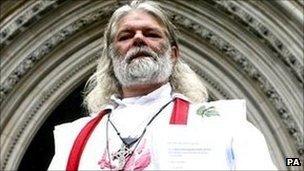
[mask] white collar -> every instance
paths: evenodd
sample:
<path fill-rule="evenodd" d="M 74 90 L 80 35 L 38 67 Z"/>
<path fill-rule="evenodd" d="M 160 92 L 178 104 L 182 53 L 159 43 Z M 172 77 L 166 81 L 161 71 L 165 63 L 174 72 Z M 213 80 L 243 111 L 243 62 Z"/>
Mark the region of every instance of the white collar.
<path fill-rule="evenodd" d="M 113 95 L 111 96 L 111 100 L 119 105 L 127 106 L 128 105 L 141 105 L 151 103 L 157 100 L 162 99 L 171 99 L 172 96 L 171 95 L 172 89 L 170 84 L 168 83 L 166 83 L 166 84 L 153 91 L 146 95 L 142 96 L 133 97 L 121 99 L 118 98 L 118 95 Z"/>
<path fill-rule="evenodd" d="M 173 94 L 171 85 L 168 83 L 164 85 L 150 93 L 144 96 L 135 97 L 122 99 L 119 99 L 119 96 L 116 94 L 112 95 L 110 99 L 111 99 L 111 102 L 104 107 L 101 111 L 106 110 L 108 109 L 113 110 L 120 105 L 124 105 L 125 106 L 128 104 L 143 104 L 155 101 L 155 100 L 159 100 L 159 98 L 166 99 L 172 99 L 179 98 L 189 102 L 191 102 L 188 97 L 187 97 L 182 94 L 178 93 L 174 93 Z M 99 113 L 94 113 L 96 114 L 92 114 L 91 116 L 94 116 Z"/>

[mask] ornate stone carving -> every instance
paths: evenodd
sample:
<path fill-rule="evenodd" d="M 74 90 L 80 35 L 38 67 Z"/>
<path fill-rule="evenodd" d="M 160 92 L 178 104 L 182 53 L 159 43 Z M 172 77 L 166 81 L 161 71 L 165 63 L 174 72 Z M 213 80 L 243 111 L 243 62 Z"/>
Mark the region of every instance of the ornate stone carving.
<path fill-rule="evenodd" d="M 278 111 L 278 115 L 282 118 L 282 122 L 284 123 L 290 134 L 294 138 L 299 154 L 303 156 L 304 151 L 303 142 L 303 138 L 296 124 L 279 95 L 266 79 L 240 52 L 211 31 L 206 29 L 201 25 L 183 17 L 177 16 L 173 19 L 176 23 L 180 23 L 180 27 L 188 28 L 196 34 L 224 53 L 227 57 L 232 58 L 242 72 L 245 72 L 249 77 L 260 85 L 261 89 L 269 99 Z M 111 13 L 111 9 L 100 9 L 98 12 L 89 14 L 89 15 L 73 23 L 54 35 L 48 40 L 44 42 L 20 63 L 18 67 L 1 83 L 0 96 L 0 103 L 4 104 L 7 96 L 15 86 L 29 70 L 58 45 L 79 30 L 83 28 L 87 25 L 99 20 L 106 18 Z M 275 47 L 274 53 L 277 52 L 278 56 L 290 65 L 295 72 L 303 78 L 303 66 L 301 66 L 299 62 L 294 62 L 296 61 L 294 56 L 289 56 L 290 53 L 283 43 L 270 37 L 273 35 L 267 28 L 260 25 L 252 28 L 252 26 L 248 27 L 249 30 L 263 41 L 270 47 Z M 20 128 L 11 146 L 5 155 L 1 169 L 4 170 L 11 155 L 11 152 L 16 148 L 15 144 L 19 141 L 19 137 L 24 133 L 23 131 L 28 125 L 37 112 L 41 107 L 58 88 L 64 84 L 66 80 L 70 78 L 74 74 L 83 66 L 79 66 L 68 76 L 62 79 L 40 98 L 41 102 L 34 105 L 29 115 Z M 196 69 L 196 72 L 201 76 L 213 87 L 218 91 L 226 98 L 230 98 L 229 94 L 213 80 L 201 70 Z M 5 37 L 7 41 L 18 29 L 14 31 L 8 30 L 6 32 L 1 29 L 0 36 L 0 44 L 3 43 L 1 38 Z M 245 19 L 240 18 L 241 23 L 245 25 L 252 22 L 255 25 L 256 20 L 248 15 Z M 21 29 L 28 22 L 26 18 L 20 17 L 20 20 L 16 20 L 16 25 L 18 22 Z M 264 38 L 267 34 L 270 38 L 265 39 Z M 33 11 L 39 11 L 40 7 Z M 177 17 L 180 21 L 175 21 Z M 243 13 L 238 15 L 245 16 Z M 303 82 L 303 79 L 298 80 Z M 233 17 L 237 17 L 234 14 Z M 95 60 L 94 57 L 91 59 Z"/>
<path fill-rule="evenodd" d="M 304 149 L 303 136 L 300 131 L 291 115 L 290 115 L 288 110 L 279 95 L 273 87 L 268 81 L 255 67 L 255 66 L 248 61 L 246 57 L 230 44 L 214 33 L 201 25 L 183 16 L 171 14 L 173 22 L 177 25 L 196 34 L 202 38 L 207 41 L 212 45 L 234 61 L 242 72 L 246 73 L 253 81 L 258 82 L 262 90 L 268 98 L 273 104 L 277 111 L 277 112 L 288 130 L 290 135 L 292 136 L 295 142 L 297 150 L 300 156 L 304 156 Z"/>
<path fill-rule="evenodd" d="M 47 0 L 39 0 L 41 1 L 36 1 L 30 6 L 26 9 L 21 12 L 21 13 L 16 15 L 16 17 L 15 17 L 6 23 L 5 24 L 1 23 L 1 26 L 2 28 L 0 32 L 0 46 L 8 42 L 5 42 L 20 29 L 26 25 L 28 25 L 28 22 L 33 21 L 39 14 L 48 9 L 57 3 L 57 0 L 51 0 L 53 1 Z"/>
<path fill-rule="evenodd" d="M 271 31 L 256 19 L 255 18 L 255 17 L 250 15 L 236 5 L 233 1 L 221 0 L 214 0 L 216 3 L 220 5 L 234 15 L 234 17 L 242 21 L 243 25 L 247 26 L 248 30 L 252 31 L 257 37 L 261 38 L 263 43 L 271 50 L 282 60 L 283 60 L 287 67 L 291 69 L 292 73 L 293 73 L 300 83 L 300 84 L 303 88 L 304 74 L 304 67 L 298 60 L 287 48 Z"/>
<path fill-rule="evenodd" d="M 192 64 L 191 66 L 191 70 L 192 68 L 195 72 L 197 74 L 205 81 L 209 83 L 210 87 L 211 86 L 218 92 L 226 99 L 232 99 L 232 97 L 229 92 L 225 91 L 225 90 L 221 85 L 205 72 L 200 68 L 198 67 L 194 67 Z M 185 61 L 189 64 L 190 64 L 192 63 L 186 60 Z M 210 98 L 207 99 L 210 100 Z"/>
<path fill-rule="evenodd" d="M 296 0 L 297 4 L 298 2 L 303 9 L 304 6 L 304 0 Z"/>
<path fill-rule="evenodd" d="M 15 146 L 19 140 L 20 137 L 23 133 L 25 129 L 35 116 L 40 109 L 43 104 L 59 89 L 63 84 L 79 71 L 86 66 L 96 62 L 98 58 L 99 58 L 101 54 L 100 51 L 99 51 L 94 54 L 87 60 L 83 63 L 79 63 L 77 67 L 76 65 L 73 70 L 70 72 L 47 91 L 43 93 L 43 97 L 37 97 L 41 99 L 32 107 L 30 111 L 27 115 L 27 117 L 23 122 L 23 123 L 14 139 L 10 145 L 9 149 L 5 155 L 3 162 L 1 165 L 1 170 L 6 170 L 6 166 L 8 161 L 10 158 L 12 152 L 15 148 Z"/>
<path fill-rule="evenodd" d="M 103 8 L 93 12 L 82 18 L 72 23 L 54 35 L 44 42 L 21 62 L 8 77 L 2 84 L 0 91 L 0 101 L 1 105 L 5 104 L 5 100 L 6 96 L 20 80 L 21 79 L 23 75 L 25 75 L 27 71 L 33 67 L 35 63 L 36 63 L 47 54 L 52 50 L 60 43 L 64 41 L 65 39 L 81 29 L 85 26 L 94 22 L 101 19 L 108 18 L 108 15 L 112 13 L 113 8 L 111 7 L 105 7 Z"/>

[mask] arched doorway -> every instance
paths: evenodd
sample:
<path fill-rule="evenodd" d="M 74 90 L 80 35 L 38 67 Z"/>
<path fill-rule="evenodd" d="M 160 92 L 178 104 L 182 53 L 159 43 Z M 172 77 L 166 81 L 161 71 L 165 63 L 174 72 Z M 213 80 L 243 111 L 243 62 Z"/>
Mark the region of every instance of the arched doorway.
<path fill-rule="evenodd" d="M 84 88 L 84 84 L 81 85 L 71 92 L 56 108 L 51 114 L 40 128 L 31 142 L 24 155 L 18 168 L 18 170 L 47 170 L 50 163 L 54 154 L 54 145 L 53 132 L 54 126 L 64 123 L 73 121 L 79 118 L 87 115 L 87 114 L 81 103 L 82 101 L 82 92 Z"/>
<path fill-rule="evenodd" d="M 180 31 L 180 44 L 183 57 L 200 76 L 215 99 L 243 98 L 247 100 L 248 119 L 265 134 L 272 156 L 279 169 L 287 169 L 285 165 L 285 157 L 303 157 L 304 153 L 303 136 L 303 58 L 303 3 L 299 1 L 228 1 L 224 0 L 192 1 L 158 1 L 170 13 L 172 20 Z M 0 93 L 1 111 L 1 170 L 13 170 L 17 169 L 23 157 L 37 133 L 53 114 L 57 107 L 93 73 L 98 58 L 102 48 L 100 44 L 104 28 L 110 15 L 116 7 L 122 5 L 125 1 L 116 0 L 98 1 L 67 1 L 63 0 L 45 1 L 17 1 L 13 3 L 8 0 L 1 2 L 1 54 L 1 89 Z M 288 169 L 299 170 L 296 166 Z"/>

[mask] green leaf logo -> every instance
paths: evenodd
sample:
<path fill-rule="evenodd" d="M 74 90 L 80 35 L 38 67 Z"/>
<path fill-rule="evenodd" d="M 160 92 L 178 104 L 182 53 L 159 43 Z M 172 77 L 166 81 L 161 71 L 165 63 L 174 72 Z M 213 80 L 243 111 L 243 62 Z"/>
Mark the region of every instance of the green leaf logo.
<path fill-rule="evenodd" d="M 202 106 L 198 109 L 197 110 L 197 114 L 203 117 L 219 116 L 219 114 L 217 110 L 216 110 L 214 106 L 208 107 L 207 107 L 203 105 L 204 106 Z"/>

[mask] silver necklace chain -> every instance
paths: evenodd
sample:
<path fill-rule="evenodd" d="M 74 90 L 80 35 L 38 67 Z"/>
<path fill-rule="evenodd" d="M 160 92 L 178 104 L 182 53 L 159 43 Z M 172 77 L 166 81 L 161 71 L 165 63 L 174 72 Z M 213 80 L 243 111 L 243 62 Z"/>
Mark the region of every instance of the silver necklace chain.
<path fill-rule="evenodd" d="M 133 154 L 135 150 L 139 144 L 144 135 L 145 135 L 147 128 L 162 111 L 175 99 L 172 99 L 160 108 L 157 113 L 155 113 L 151 119 L 149 121 L 144 128 L 142 132 L 138 138 L 126 137 L 128 138 L 123 138 L 118 130 L 110 119 L 111 113 L 108 113 L 106 128 L 106 145 L 110 167 L 111 165 L 111 159 L 109 149 L 109 134 L 108 136 L 109 122 L 113 128 L 118 136 L 122 142 L 122 146 L 121 147 L 116 153 L 113 157 L 113 161 L 114 160 L 118 159 L 119 165 L 119 166 L 118 170 L 122 170 L 125 166 L 128 161 Z M 136 144 L 132 151 L 131 149 L 134 144 Z"/>

